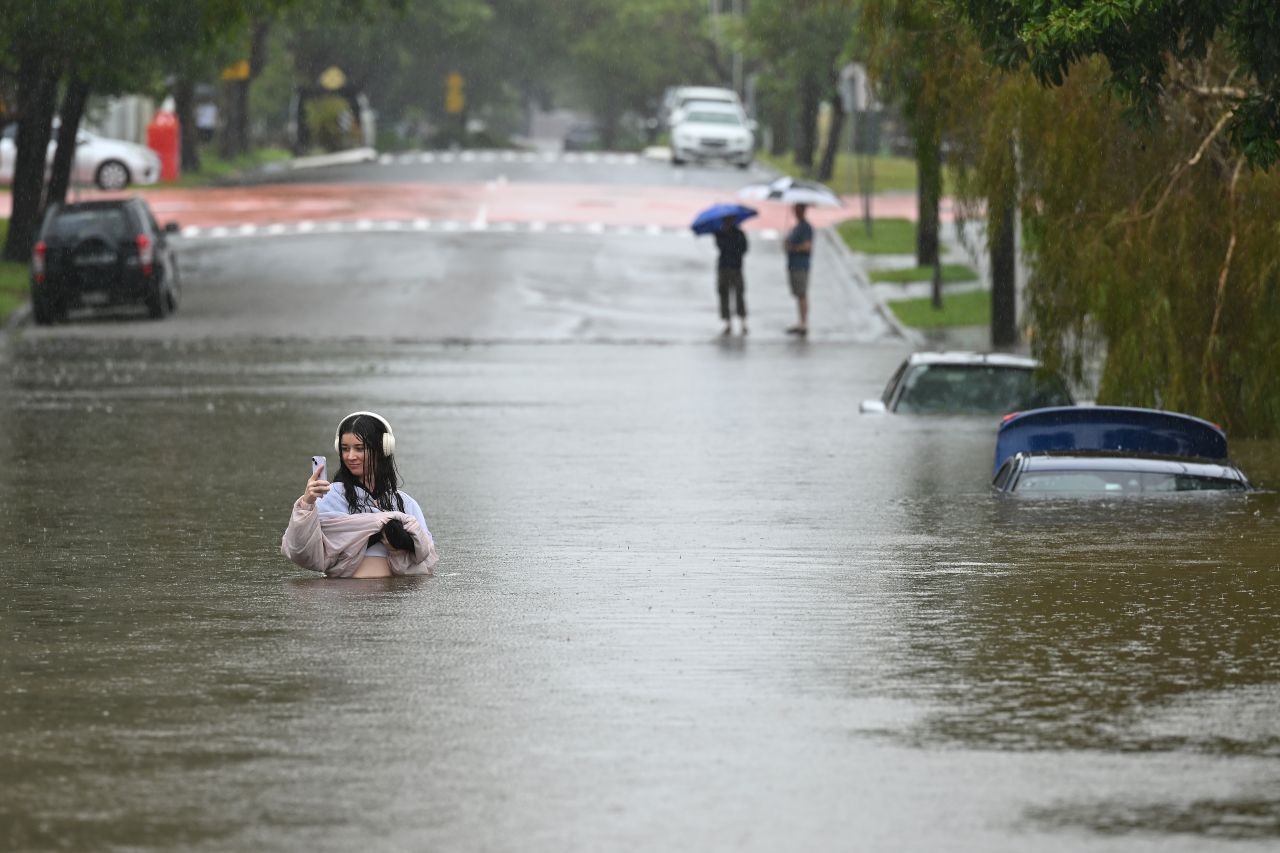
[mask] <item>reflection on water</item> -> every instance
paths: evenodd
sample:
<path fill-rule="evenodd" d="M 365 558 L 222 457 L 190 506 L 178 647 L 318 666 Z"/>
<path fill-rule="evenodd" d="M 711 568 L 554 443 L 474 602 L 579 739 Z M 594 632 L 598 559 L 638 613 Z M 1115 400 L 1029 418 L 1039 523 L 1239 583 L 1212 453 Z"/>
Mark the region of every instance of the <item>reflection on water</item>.
<path fill-rule="evenodd" d="M 6 590 L 0 696 L 0 844 L 12 848 L 349 849 L 375 838 L 391 849 L 846 849 L 856 837 L 869 849 L 1046 850 L 1207 849 L 1280 836 L 1277 778 L 1278 511 L 1276 494 L 1180 496 L 1176 499 L 1026 502 L 994 497 L 988 488 L 995 427 L 988 419 L 860 418 L 856 402 L 874 394 L 902 354 L 850 347 L 760 345 L 665 347 L 367 347 L 351 358 L 298 344 L 172 345 L 14 338 L 0 344 L 0 496 L 0 579 Z M 443 555 L 435 577 L 333 582 L 295 570 L 278 555 L 279 537 L 314 453 L 326 452 L 336 416 L 369 407 L 395 423 L 406 487 L 423 505 Z M 1232 452 L 1257 484 L 1280 484 L 1277 444 L 1241 441 Z"/>

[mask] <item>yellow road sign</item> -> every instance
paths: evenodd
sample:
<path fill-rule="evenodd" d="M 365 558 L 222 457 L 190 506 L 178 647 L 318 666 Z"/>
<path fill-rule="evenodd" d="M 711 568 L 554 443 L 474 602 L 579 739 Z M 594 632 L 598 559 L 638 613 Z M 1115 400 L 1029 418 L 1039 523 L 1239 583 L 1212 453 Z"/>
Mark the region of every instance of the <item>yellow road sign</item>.
<path fill-rule="evenodd" d="M 448 75 L 446 79 L 446 93 L 445 104 L 446 112 L 450 114 L 459 114 L 465 109 L 464 80 L 461 74 L 454 72 Z"/>
<path fill-rule="evenodd" d="M 241 60 L 224 68 L 221 74 L 222 80 L 235 81 L 241 81 L 250 79 L 250 64 L 248 60 Z"/>
<path fill-rule="evenodd" d="M 321 86 L 330 91 L 335 91 L 341 89 L 346 85 L 347 79 L 344 73 L 341 69 L 336 66 L 332 66 L 322 72 L 318 79 Z"/>

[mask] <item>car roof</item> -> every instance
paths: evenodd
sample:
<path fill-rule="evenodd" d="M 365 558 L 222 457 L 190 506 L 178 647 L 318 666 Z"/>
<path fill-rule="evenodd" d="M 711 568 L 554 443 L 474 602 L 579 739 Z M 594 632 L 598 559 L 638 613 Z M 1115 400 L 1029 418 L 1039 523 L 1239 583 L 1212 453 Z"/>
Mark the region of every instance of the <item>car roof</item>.
<path fill-rule="evenodd" d="M 682 108 L 682 112 L 686 114 L 693 111 L 712 112 L 718 112 L 735 115 L 740 115 L 740 110 L 739 105 L 725 101 L 693 100 L 685 103 Z"/>
<path fill-rule="evenodd" d="M 1194 416 L 1162 410 L 1115 406 L 1041 408 L 1006 416 L 998 429 L 993 470 L 993 476 L 1012 455 L 1073 451 L 1085 454 L 1104 451 L 1135 456 L 1158 456 L 1225 461 L 1228 457 L 1226 434 L 1216 425 Z"/>
<path fill-rule="evenodd" d="M 142 200 L 136 196 L 130 196 L 125 198 L 99 199 L 87 201 L 58 203 L 56 207 L 61 212 L 75 212 L 117 208 L 139 204 Z"/>
<path fill-rule="evenodd" d="M 968 366 L 988 365 L 1032 369 L 1036 369 L 1042 366 L 1038 360 L 1028 357 L 1004 353 L 975 352 L 971 351 L 922 351 L 913 353 L 907 359 L 908 364 Z"/>
<path fill-rule="evenodd" d="M 739 98 L 735 91 L 729 88 L 697 86 L 680 87 L 674 96 L 680 100 L 716 100 L 738 102 Z"/>
<path fill-rule="evenodd" d="M 1023 471 L 1086 471 L 1183 474 L 1187 475 L 1229 479 L 1245 479 L 1242 471 L 1231 463 L 1179 458 L 1101 453 L 1086 454 L 1028 454 L 1023 456 Z"/>

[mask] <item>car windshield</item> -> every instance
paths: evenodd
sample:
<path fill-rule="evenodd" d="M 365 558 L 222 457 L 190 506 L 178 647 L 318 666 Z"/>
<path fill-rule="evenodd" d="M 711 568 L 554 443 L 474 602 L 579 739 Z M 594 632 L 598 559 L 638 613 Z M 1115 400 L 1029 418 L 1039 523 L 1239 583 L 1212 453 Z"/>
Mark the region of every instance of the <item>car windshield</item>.
<path fill-rule="evenodd" d="M 722 124 L 735 126 L 739 126 L 741 123 L 738 117 L 732 113 L 724 112 L 692 112 L 688 114 L 687 120 L 693 122 L 709 124 Z"/>
<path fill-rule="evenodd" d="M 1244 491 L 1245 485 L 1237 480 L 1162 472 L 1104 471 L 1073 471 L 1036 471 L 1025 473 L 1018 479 L 1014 491 L 1020 494 L 1123 495 L 1203 491 Z"/>
<path fill-rule="evenodd" d="M 904 379 L 904 387 L 896 408 L 898 412 L 919 414 L 948 413 L 1000 414 L 1033 408 L 1072 405 L 1072 400 L 1060 380 L 1051 374 L 1039 374 L 1031 368 L 984 364 L 967 365 L 923 364 L 910 371 Z"/>
<path fill-rule="evenodd" d="M 98 236 L 113 242 L 126 241 L 132 233 L 129 218 L 125 210 L 117 207 L 65 211 L 57 215 L 52 224 L 49 236 L 65 240 L 76 240 L 91 236 Z"/>

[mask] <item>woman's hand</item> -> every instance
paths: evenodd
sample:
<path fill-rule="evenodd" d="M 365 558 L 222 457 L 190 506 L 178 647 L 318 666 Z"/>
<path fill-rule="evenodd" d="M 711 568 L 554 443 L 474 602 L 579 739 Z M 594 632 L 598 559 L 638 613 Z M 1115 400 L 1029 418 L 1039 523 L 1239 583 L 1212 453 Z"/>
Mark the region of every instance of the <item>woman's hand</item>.
<path fill-rule="evenodd" d="M 325 469 L 323 466 L 316 469 L 309 478 L 306 487 L 302 496 L 302 501 L 309 506 L 313 506 L 318 498 L 322 497 L 330 490 L 331 486 L 329 481 L 322 479 Z"/>

